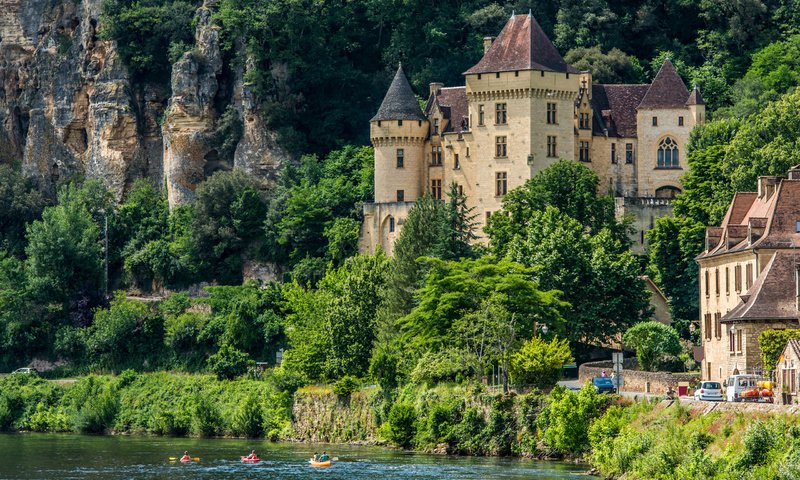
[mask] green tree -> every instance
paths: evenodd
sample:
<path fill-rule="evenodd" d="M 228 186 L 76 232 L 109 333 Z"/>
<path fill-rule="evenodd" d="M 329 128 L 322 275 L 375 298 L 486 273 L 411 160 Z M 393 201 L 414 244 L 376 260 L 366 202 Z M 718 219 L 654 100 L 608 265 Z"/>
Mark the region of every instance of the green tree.
<path fill-rule="evenodd" d="M 35 189 L 33 184 L 12 167 L 7 165 L 0 165 L 0 248 L 15 256 L 21 256 L 25 247 L 25 228 L 26 224 L 38 219 L 47 203 L 39 191 Z"/>
<path fill-rule="evenodd" d="M 151 81 L 168 82 L 172 64 L 178 58 L 170 58 L 170 53 L 184 53 L 194 42 L 194 29 L 192 25 L 195 9 L 191 2 L 182 0 L 110 0 L 103 3 L 100 34 L 102 38 L 116 41 L 117 47 L 122 59 L 130 69 L 135 80 L 142 81 Z"/>
<path fill-rule="evenodd" d="M 632 325 L 649 316 L 649 295 L 639 277 L 640 271 L 639 263 L 627 249 L 627 245 L 615 239 L 606 229 L 593 236 L 588 234 L 579 222 L 563 214 L 554 207 L 547 207 L 546 211 L 534 211 L 524 234 L 515 237 L 508 249 L 510 259 L 534 268 L 534 278 L 542 289 L 563 291 L 562 299 L 571 305 L 563 314 L 569 329 L 565 331 L 553 331 L 573 342 L 594 343 L 605 341 L 624 331 Z"/>
<path fill-rule="evenodd" d="M 579 70 L 591 72 L 593 82 L 602 84 L 629 83 L 633 84 L 641 82 L 644 76 L 644 72 L 637 58 L 628 55 L 618 48 L 614 48 L 606 53 L 602 52 L 599 46 L 591 47 L 577 47 L 568 51 L 564 57 L 566 62 Z"/>
<path fill-rule="evenodd" d="M 682 350 L 677 332 L 671 327 L 655 321 L 650 321 L 637 324 L 626 331 L 623 337 L 623 342 L 627 348 L 636 350 L 637 359 L 640 367 L 646 371 L 654 371 L 660 359 L 666 355 L 677 356 Z"/>
<path fill-rule="evenodd" d="M 786 347 L 787 343 L 790 339 L 796 339 L 800 338 L 800 329 L 786 329 L 784 330 L 768 330 L 761 332 L 758 339 L 761 350 L 761 359 L 766 370 L 774 370 L 780 356 Z"/>
<path fill-rule="evenodd" d="M 200 185 L 196 190 L 197 197 L 194 207 L 194 215 L 191 232 L 195 251 L 212 278 L 224 283 L 241 283 L 242 258 L 248 248 L 257 240 L 261 238 L 261 225 L 266 212 L 266 204 L 253 179 L 243 171 L 235 169 L 229 172 L 217 172 Z"/>
<path fill-rule="evenodd" d="M 511 378 L 515 383 L 531 385 L 541 389 L 554 386 L 561 377 L 563 366 L 574 360 L 567 340 L 556 338 L 548 342 L 537 335 L 524 343 L 520 349 L 511 356 L 510 369 Z"/>
<path fill-rule="evenodd" d="M 28 225 L 27 232 L 28 244 L 26 248 L 27 261 L 28 283 L 39 300 L 45 303 L 59 303 L 67 307 L 70 301 L 80 297 L 99 298 L 103 287 L 103 256 L 99 230 L 86 206 L 71 199 L 44 210 L 42 218 Z"/>
<path fill-rule="evenodd" d="M 248 367 L 254 363 L 247 354 L 228 344 L 223 344 L 218 351 L 218 352 L 208 358 L 208 364 L 209 370 L 215 374 L 219 380 L 231 380 L 246 373 Z"/>
<path fill-rule="evenodd" d="M 555 452 L 570 455 L 578 455 L 590 449 L 589 438 L 589 430 L 591 423 L 602 415 L 609 402 L 608 397 L 596 393 L 594 386 L 589 382 L 577 393 L 571 392 L 560 386 L 553 389 L 546 400 L 546 405 L 537 419 L 537 423 L 542 432 L 542 437 L 544 444 Z"/>
<path fill-rule="evenodd" d="M 611 9 L 606 0 L 561 0 L 557 16 L 557 23 L 554 30 L 554 44 L 562 51 L 567 51 L 575 47 L 588 47 L 599 45 L 608 48 L 613 46 L 618 17 Z"/>
<path fill-rule="evenodd" d="M 316 290 L 303 288 L 296 284 L 286 289 L 286 305 L 289 312 L 286 319 L 289 347 L 284 362 L 286 369 L 300 373 L 309 379 L 336 379 L 346 375 L 363 376 L 367 374 L 375 337 L 377 309 L 384 297 L 387 258 L 381 252 L 373 256 L 357 256 L 350 259 L 342 267 L 328 271 Z"/>

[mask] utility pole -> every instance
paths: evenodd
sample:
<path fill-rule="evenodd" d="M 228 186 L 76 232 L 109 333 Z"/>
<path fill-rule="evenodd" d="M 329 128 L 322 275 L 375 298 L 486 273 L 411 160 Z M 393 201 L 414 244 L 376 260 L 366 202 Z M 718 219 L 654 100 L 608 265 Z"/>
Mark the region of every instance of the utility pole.
<path fill-rule="evenodd" d="M 104 216 L 104 299 L 108 299 L 108 272 L 109 268 L 108 261 L 108 216 L 105 210 L 101 210 Z"/>

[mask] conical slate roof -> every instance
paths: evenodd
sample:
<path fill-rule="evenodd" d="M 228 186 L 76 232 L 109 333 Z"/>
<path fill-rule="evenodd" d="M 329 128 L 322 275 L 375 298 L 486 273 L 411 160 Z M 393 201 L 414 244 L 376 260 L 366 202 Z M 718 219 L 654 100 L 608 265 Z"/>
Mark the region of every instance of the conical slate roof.
<path fill-rule="evenodd" d="M 684 108 L 687 102 L 689 96 L 689 92 L 683 81 L 677 72 L 671 61 L 667 57 L 638 107 L 640 109 Z"/>
<path fill-rule="evenodd" d="M 503 29 L 479 62 L 463 74 L 471 74 L 526 70 L 536 70 L 575 73 L 579 73 L 577 69 L 567 64 L 540 26 L 531 14 L 512 16 Z"/>
<path fill-rule="evenodd" d="M 422 111 L 401 66 L 399 66 L 395 76 L 382 102 L 378 111 L 371 121 L 399 120 L 427 120 Z"/>
<path fill-rule="evenodd" d="M 706 105 L 702 97 L 698 86 L 695 86 L 693 90 L 690 94 L 689 98 L 686 103 L 686 105 Z"/>

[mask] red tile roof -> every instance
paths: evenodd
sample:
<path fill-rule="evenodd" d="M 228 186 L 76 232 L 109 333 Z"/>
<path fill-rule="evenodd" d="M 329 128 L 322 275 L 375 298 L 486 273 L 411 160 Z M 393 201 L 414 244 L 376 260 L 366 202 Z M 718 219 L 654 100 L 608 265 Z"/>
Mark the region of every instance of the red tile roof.
<path fill-rule="evenodd" d="M 616 137 L 635 138 L 637 134 L 636 106 L 641 102 L 650 86 L 646 84 L 624 84 L 614 85 L 592 84 L 592 98 L 591 103 L 594 110 L 601 122 L 595 121 L 593 125 L 594 135 L 605 135 L 604 127 L 608 132 L 609 136 Z"/>
<path fill-rule="evenodd" d="M 677 72 L 671 61 L 667 57 L 638 107 L 640 109 L 684 108 L 689 97 L 689 92 L 683 81 Z"/>
<path fill-rule="evenodd" d="M 685 105 L 706 105 L 702 97 L 698 86 L 695 86 L 692 91 Z"/>
<path fill-rule="evenodd" d="M 430 113 L 434 105 L 438 105 L 444 116 L 448 120 L 447 125 L 443 128 L 443 133 L 455 132 L 459 133 L 468 130 L 468 118 L 469 114 L 468 103 L 466 92 L 466 87 L 449 87 L 439 89 L 438 93 L 429 99 L 425 111 L 426 115 Z"/>
<path fill-rule="evenodd" d="M 479 62 L 463 74 L 473 74 L 525 70 L 536 70 L 575 73 L 580 73 L 577 69 L 567 64 L 531 14 L 512 16 L 498 36 Z"/>
<path fill-rule="evenodd" d="M 722 317 L 722 323 L 756 320 L 786 320 L 797 324 L 798 314 L 794 288 L 797 265 L 800 260 L 800 252 L 785 250 L 779 250 L 773 254 L 769 261 L 745 295 L 741 296 L 743 301 Z"/>

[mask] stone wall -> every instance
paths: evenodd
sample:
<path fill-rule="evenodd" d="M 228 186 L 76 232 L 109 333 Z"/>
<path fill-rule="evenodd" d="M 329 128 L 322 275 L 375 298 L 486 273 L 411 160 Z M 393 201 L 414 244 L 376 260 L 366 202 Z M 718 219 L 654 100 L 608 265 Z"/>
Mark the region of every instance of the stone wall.
<path fill-rule="evenodd" d="M 634 359 L 625 359 L 623 374 L 624 384 L 620 391 L 643 392 L 655 394 L 666 394 L 670 387 L 677 391 L 678 384 L 682 382 L 693 382 L 699 379 L 699 374 L 660 372 L 647 372 L 635 369 L 636 363 Z M 579 381 L 583 383 L 588 382 L 595 377 L 601 377 L 604 370 L 610 377 L 612 370 L 612 361 L 600 361 L 582 364 L 579 368 Z"/>

